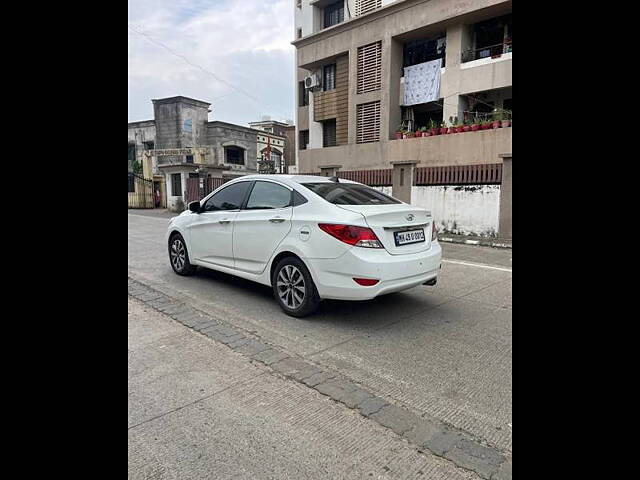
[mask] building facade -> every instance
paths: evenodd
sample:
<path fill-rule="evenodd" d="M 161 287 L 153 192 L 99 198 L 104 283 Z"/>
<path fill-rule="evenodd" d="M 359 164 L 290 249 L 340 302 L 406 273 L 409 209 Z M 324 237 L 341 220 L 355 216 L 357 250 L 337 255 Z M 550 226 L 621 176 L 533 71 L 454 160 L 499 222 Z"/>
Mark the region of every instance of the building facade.
<path fill-rule="evenodd" d="M 291 146 L 287 143 L 286 128 L 296 128 L 289 124 L 275 121 L 264 117 L 262 121 L 256 122 L 249 122 L 249 127 L 260 131 L 258 134 L 258 171 L 264 173 L 286 173 L 287 168 L 286 153 L 290 154 Z"/>
<path fill-rule="evenodd" d="M 166 183 L 163 175 L 158 172 L 154 175 L 152 166 L 148 164 L 146 153 L 155 148 L 156 127 L 153 120 L 131 122 L 128 126 L 128 149 L 129 195 L 129 207 L 140 207 L 149 208 L 153 207 L 166 208 Z M 143 169 L 147 165 L 146 173 Z M 143 179 L 152 179 L 147 182 Z"/>
<path fill-rule="evenodd" d="M 133 171 L 134 160 L 143 166 L 140 177 L 153 180 L 155 206 L 181 212 L 185 207 L 187 183 L 188 178 L 218 177 L 229 178 L 257 172 L 258 130 L 221 121 L 208 121 L 210 103 L 186 97 L 178 96 L 168 98 L 152 100 L 154 108 L 154 119 L 129 123 L 129 172 Z M 133 187 L 130 180 L 130 194 Z"/>
<path fill-rule="evenodd" d="M 129 156 L 128 161 L 128 165 L 129 171 L 133 171 L 135 162 L 142 166 L 144 159 L 144 151 L 155 149 L 155 122 L 151 120 L 146 121 L 132 122 L 128 124 L 128 152 Z"/>
<path fill-rule="evenodd" d="M 285 123 L 269 119 L 264 117 L 262 121 L 249 122 L 249 127 L 261 131 L 258 135 L 258 147 L 257 158 L 259 163 L 258 170 L 265 172 L 271 170 L 275 173 L 288 173 L 288 167 L 295 163 L 295 126 L 291 123 Z M 270 153 L 270 158 L 266 163 L 265 161 L 268 150 Z M 259 167 L 262 162 L 264 165 L 262 169 Z"/>
<path fill-rule="evenodd" d="M 422 167 L 495 163 L 502 162 L 500 155 L 511 151 L 511 127 L 483 130 L 463 135 L 439 135 L 408 140 L 397 139 L 396 133 L 399 129 L 413 131 L 436 124 L 462 123 L 472 118 L 491 118 L 497 111 L 506 114 L 512 110 L 512 50 L 511 1 L 481 0 L 466 2 L 446 0 L 295 0 L 294 4 L 297 90 L 296 97 L 297 171 L 304 173 L 339 168 L 343 170 L 386 169 L 400 162 L 417 162 Z M 435 98 L 413 73 L 415 69 L 434 66 L 429 78 L 439 84 Z M 405 85 L 413 95 L 405 95 Z"/>
<path fill-rule="evenodd" d="M 257 138 L 257 157 L 258 171 L 261 173 L 285 173 L 284 153 L 286 141 L 285 137 L 266 132 L 259 132 Z"/>

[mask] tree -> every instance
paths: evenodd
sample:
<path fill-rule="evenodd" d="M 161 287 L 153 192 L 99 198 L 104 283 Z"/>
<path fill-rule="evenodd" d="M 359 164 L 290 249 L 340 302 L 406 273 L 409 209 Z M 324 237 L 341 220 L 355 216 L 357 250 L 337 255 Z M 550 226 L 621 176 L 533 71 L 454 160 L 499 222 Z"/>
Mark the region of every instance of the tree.
<path fill-rule="evenodd" d="M 134 174 L 141 175 L 143 171 L 143 168 L 141 162 L 140 163 L 137 159 L 132 162 L 132 169 Z"/>

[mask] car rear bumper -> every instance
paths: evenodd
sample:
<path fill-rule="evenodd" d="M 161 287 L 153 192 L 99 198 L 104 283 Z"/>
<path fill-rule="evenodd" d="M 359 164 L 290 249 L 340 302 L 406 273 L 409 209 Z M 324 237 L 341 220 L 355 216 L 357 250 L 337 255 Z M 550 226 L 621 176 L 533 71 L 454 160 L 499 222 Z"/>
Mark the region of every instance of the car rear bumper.
<path fill-rule="evenodd" d="M 366 300 L 381 295 L 411 288 L 437 277 L 440 266 L 442 254 L 441 248 L 438 242 L 433 242 L 429 250 L 413 254 L 399 255 L 392 255 L 383 249 L 375 249 L 352 247 L 337 259 L 305 259 L 312 274 L 321 298 L 349 300 Z M 358 278 L 379 279 L 378 284 L 371 286 L 361 286 L 354 281 L 353 277 Z"/>

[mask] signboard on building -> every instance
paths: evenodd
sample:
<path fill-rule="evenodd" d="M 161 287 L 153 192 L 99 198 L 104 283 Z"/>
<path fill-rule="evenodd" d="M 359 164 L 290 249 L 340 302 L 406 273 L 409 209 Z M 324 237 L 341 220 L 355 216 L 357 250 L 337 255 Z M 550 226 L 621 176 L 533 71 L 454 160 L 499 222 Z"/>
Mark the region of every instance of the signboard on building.
<path fill-rule="evenodd" d="M 197 147 L 193 148 L 187 148 L 165 149 L 152 149 L 145 152 L 147 155 L 159 157 L 164 156 L 170 156 L 193 155 L 205 155 L 209 154 L 209 148 L 201 147 Z"/>

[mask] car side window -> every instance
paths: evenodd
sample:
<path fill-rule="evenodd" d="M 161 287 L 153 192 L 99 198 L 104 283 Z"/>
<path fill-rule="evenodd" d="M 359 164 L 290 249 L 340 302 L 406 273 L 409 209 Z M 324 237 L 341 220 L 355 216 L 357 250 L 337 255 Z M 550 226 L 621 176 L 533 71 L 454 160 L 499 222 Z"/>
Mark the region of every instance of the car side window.
<path fill-rule="evenodd" d="M 308 202 L 308 200 L 302 195 L 298 192 L 294 190 L 293 193 L 293 205 L 294 207 Z"/>
<path fill-rule="evenodd" d="M 247 192 L 251 184 L 251 182 L 244 181 L 228 186 L 215 194 L 207 200 L 202 211 L 236 210 L 240 208 Z"/>
<path fill-rule="evenodd" d="M 291 205 L 291 191 L 283 186 L 270 182 L 257 181 L 252 190 L 247 202 L 246 209 L 274 209 L 287 207 Z"/>

